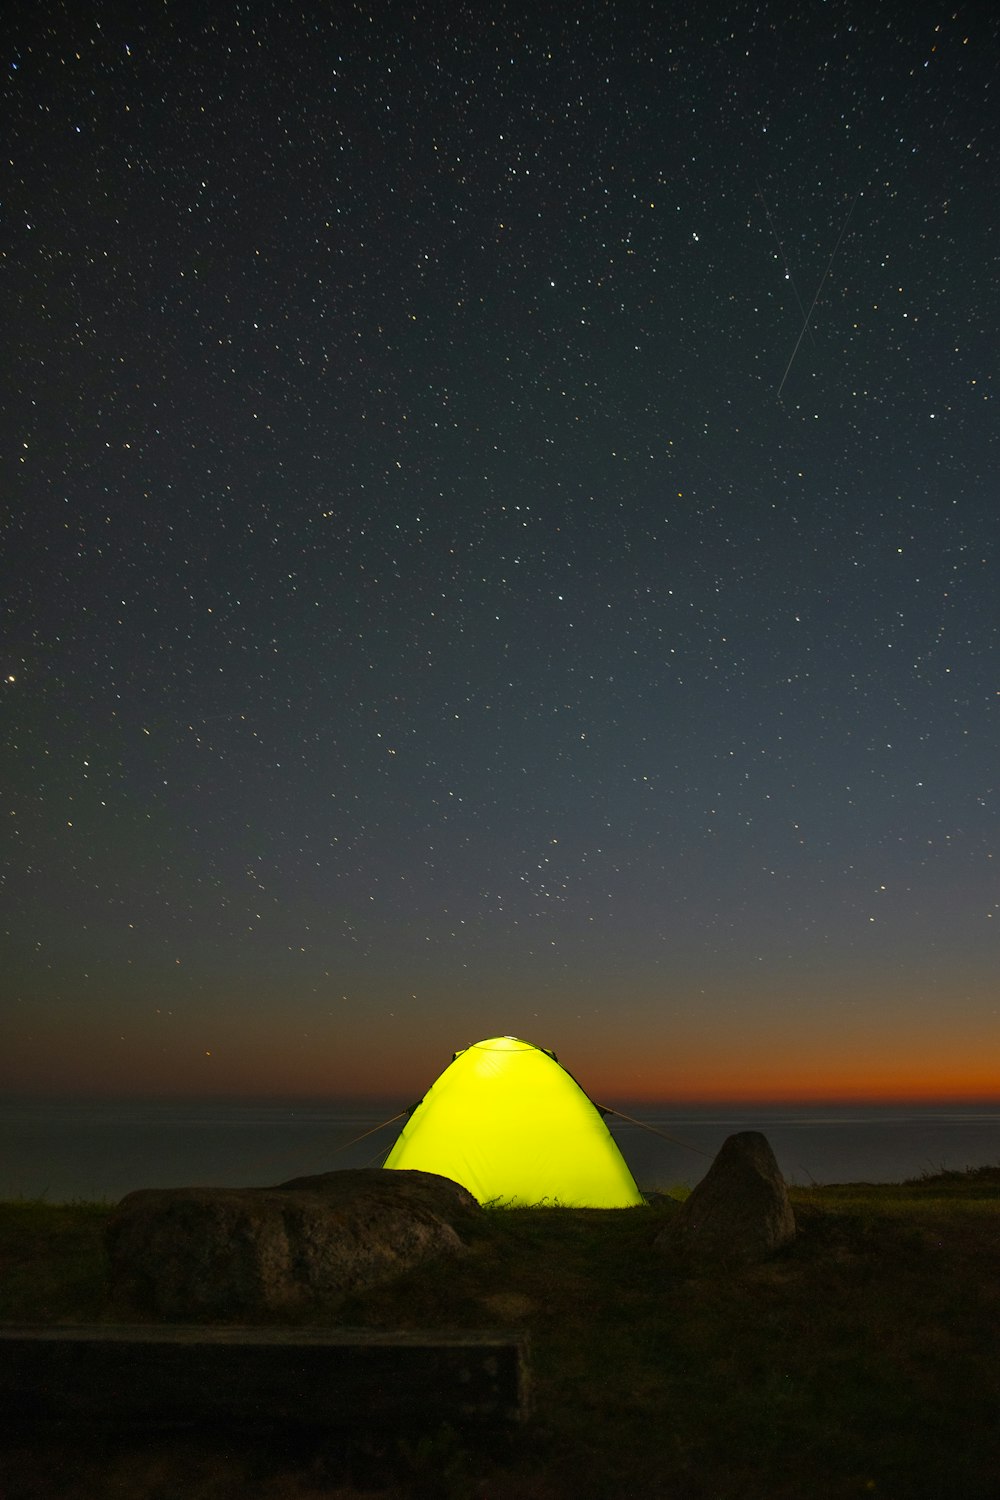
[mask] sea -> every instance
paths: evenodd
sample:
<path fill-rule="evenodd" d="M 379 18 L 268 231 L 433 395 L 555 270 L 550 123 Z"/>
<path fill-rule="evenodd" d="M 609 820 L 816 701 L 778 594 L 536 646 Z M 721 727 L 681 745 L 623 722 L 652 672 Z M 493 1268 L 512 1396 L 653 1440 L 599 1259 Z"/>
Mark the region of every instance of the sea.
<path fill-rule="evenodd" d="M 51 1202 L 116 1201 L 134 1189 L 199 1185 L 262 1186 L 337 1169 L 381 1165 L 404 1121 L 395 1106 L 310 1103 L 46 1101 L 0 1100 L 0 1199 L 43 1199 Z M 788 1183 L 897 1182 L 941 1171 L 1000 1164 L 1000 1105 L 979 1106 L 940 1107 L 678 1108 L 647 1106 L 628 1108 L 629 1120 L 611 1113 L 607 1121 L 641 1189 L 658 1192 L 699 1182 L 725 1138 L 741 1130 L 764 1132 Z"/>

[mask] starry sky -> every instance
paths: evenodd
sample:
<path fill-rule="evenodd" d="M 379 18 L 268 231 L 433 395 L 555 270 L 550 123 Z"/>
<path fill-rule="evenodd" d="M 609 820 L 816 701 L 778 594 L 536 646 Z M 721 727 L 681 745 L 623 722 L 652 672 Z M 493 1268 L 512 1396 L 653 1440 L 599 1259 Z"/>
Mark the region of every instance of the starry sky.
<path fill-rule="evenodd" d="M 106 5 L 21 0 L 4 30 L 2 245 L 2 859 L 0 1088 L 39 1094 L 415 1098 L 466 1043 L 506 1032 L 552 1047 L 590 1091 L 615 1100 L 1000 1097 L 1000 639 L 997 352 L 1000 321 L 1000 19 L 987 4 L 543 0 Z"/>

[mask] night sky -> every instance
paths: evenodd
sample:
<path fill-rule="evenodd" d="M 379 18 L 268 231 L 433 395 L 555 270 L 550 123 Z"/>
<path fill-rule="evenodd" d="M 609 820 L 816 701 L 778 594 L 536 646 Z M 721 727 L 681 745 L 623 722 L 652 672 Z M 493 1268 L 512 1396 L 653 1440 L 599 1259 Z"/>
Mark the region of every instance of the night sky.
<path fill-rule="evenodd" d="M 1000 337 L 1000 24 L 993 6 L 859 3 L 322 3 L 78 5 L 22 0 L 4 26 L 2 246 L 2 988 L 0 1087 L 50 1095 L 418 1096 L 461 1045 L 506 1032 L 552 1047 L 592 1093 L 625 1099 L 1000 1096 L 1000 521 L 997 354 Z"/>

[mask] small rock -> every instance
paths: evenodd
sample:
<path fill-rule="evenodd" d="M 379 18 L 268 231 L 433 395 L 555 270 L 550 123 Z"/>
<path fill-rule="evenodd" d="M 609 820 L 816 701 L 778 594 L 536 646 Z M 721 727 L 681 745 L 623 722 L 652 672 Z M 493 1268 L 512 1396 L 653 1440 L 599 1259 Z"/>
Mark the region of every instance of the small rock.
<path fill-rule="evenodd" d="M 795 1237 L 795 1221 L 785 1183 L 766 1137 L 758 1131 L 735 1133 L 724 1142 L 704 1179 L 698 1184 L 654 1242 L 662 1248 L 679 1248 L 709 1259 L 749 1262 L 762 1260 Z"/>
<path fill-rule="evenodd" d="M 384 1281 L 434 1257 L 460 1255 L 465 1247 L 455 1227 L 484 1212 L 469 1192 L 451 1180 L 426 1172 L 367 1169 L 332 1172 L 262 1189 L 191 1188 L 136 1191 L 123 1198 L 107 1228 L 113 1290 L 142 1311 L 173 1319 L 206 1317 L 244 1319 L 266 1313 L 288 1313 Z"/>

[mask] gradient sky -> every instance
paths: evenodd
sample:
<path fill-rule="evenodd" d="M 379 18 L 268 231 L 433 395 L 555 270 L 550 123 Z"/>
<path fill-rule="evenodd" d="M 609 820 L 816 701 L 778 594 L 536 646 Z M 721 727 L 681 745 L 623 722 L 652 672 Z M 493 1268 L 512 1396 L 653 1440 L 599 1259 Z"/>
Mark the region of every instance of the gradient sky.
<path fill-rule="evenodd" d="M 551 1046 L 590 1091 L 606 1099 L 1000 1096 L 1000 519 L 996 371 L 1000 323 L 1000 23 L 988 6 L 856 3 L 243 4 L 79 6 L 19 3 L 4 29 L 2 280 L 2 921 L 0 1088 L 39 1094 L 418 1096 L 461 1045 L 503 1032 Z"/>

